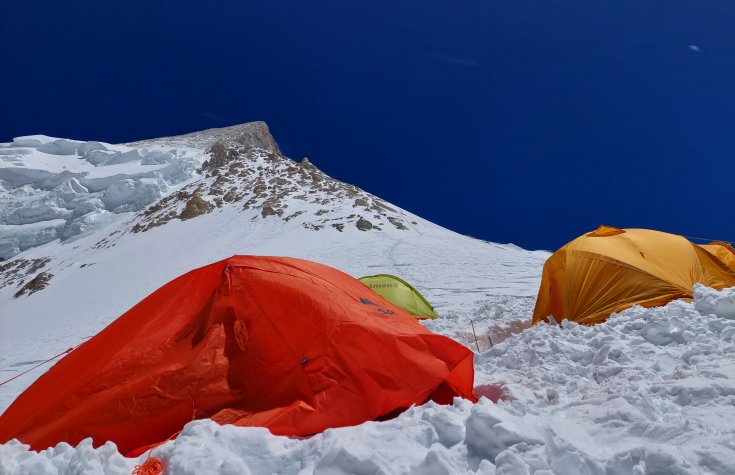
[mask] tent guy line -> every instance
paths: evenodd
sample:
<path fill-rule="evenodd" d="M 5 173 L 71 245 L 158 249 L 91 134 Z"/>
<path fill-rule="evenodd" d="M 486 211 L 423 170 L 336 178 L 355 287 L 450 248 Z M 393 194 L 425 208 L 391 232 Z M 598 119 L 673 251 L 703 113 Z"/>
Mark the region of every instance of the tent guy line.
<path fill-rule="evenodd" d="M 62 356 L 71 352 L 79 346 L 78 344 L 77 346 L 69 348 L 60 353 L 49 358 L 22 372 L 4 381 L 0 382 L 0 387 L 30 372 Z"/>

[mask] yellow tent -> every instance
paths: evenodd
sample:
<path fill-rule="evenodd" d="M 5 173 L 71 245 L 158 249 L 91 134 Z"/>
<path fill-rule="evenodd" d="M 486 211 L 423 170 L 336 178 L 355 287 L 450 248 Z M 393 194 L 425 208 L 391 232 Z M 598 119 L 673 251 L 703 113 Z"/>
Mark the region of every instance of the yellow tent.
<path fill-rule="evenodd" d="M 644 229 L 621 229 L 602 225 L 598 230 L 586 234 L 565 245 L 551 256 L 545 263 L 537 301 L 533 316 L 533 325 L 553 315 L 558 322 L 565 318 L 583 324 L 603 323 L 612 312 L 619 312 L 633 305 L 648 307 L 658 306 L 679 298 L 691 298 L 693 285 L 698 282 L 717 289 L 735 286 L 735 268 L 731 268 L 711 250 L 692 243 L 682 236 Z"/>
<path fill-rule="evenodd" d="M 390 302 L 420 319 L 436 319 L 438 316 L 433 308 L 420 292 L 404 280 L 396 276 L 388 274 L 376 274 L 378 275 L 364 276 L 358 279 L 374 291 Z"/>

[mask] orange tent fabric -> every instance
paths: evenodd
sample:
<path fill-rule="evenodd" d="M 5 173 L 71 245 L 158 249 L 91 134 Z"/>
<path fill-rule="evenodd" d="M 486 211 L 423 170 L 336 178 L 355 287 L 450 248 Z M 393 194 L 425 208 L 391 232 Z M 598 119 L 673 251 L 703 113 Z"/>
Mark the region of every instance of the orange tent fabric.
<path fill-rule="evenodd" d="M 92 436 L 95 446 L 113 440 L 122 453 L 138 453 L 147 446 L 161 443 L 182 429 L 191 419 L 210 418 L 222 424 L 265 427 L 279 435 L 310 435 L 331 427 L 356 425 L 432 399 L 447 404 L 455 395 L 475 400 L 472 390 L 474 373 L 472 352 L 449 338 L 431 333 L 411 315 L 383 299 L 357 280 L 331 267 L 293 258 L 236 256 L 187 273 L 162 287 L 60 361 L 15 400 L 0 418 L 0 443 L 16 437 L 37 451 L 64 441 L 73 444 Z"/>
<path fill-rule="evenodd" d="M 717 289 L 735 286 L 735 271 L 701 246 L 692 243 L 682 236 L 644 229 L 620 229 L 602 225 L 598 230 L 586 234 L 565 245 L 551 256 L 545 263 L 538 297 L 533 316 L 533 324 L 544 321 L 551 315 L 558 321 L 566 319 L 584 324 L 594 324 L 606 320 L 611 313 L 621 311 L 634 305 L 649 307 L 658 306 L 679 298 L 691 298 L 694 283 L 698 282 Z"/>
<path fill-rule="evenodd" d="M 731 244 L 720 241 L 715 241 L 708 244 L 700 246 L 719 259 L 721 261 L 735 273 L 735 249 Z"/>

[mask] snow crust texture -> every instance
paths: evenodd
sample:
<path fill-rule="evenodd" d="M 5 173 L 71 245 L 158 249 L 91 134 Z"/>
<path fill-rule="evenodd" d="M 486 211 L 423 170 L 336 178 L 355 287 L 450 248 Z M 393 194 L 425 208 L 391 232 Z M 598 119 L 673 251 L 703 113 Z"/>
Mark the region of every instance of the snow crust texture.
<path fill-rule="evenodd" d="M 491 387 L 502 388 L 497 404 L 483 397 L 477 405 L 457 399 L 452 407 L 429 404 L 412 408 L 393 420 L 331 430 L 307 439 L 272 436 L 266 429 L 220 426 L 210 421 L 193 421 L 178 438 L 152 451 L 163 460 L 170 474 L 342 474 L 568 474 L 735 474 L 735 320 L 727 313 L 735 288 L 720 292 L 699 287 L 694 302 L 676 301 L 657 309 L 632 308 L 599 325 L 590 328 L 565 321 L 561 326 L 542 324 L 513 335 L 476 357 L 478 392 Z M 14 441 L 0 447 L 0 472 L 14 475 L 86 473 L 127 474 L 148 455 L 134 461 L 120 456 L 111 442 L 95 450 L 87 440 L 74 449 L 66 444 L 37 453 Z M 698 310 L 704 306 L 714 306 L 714 314 Z"/>

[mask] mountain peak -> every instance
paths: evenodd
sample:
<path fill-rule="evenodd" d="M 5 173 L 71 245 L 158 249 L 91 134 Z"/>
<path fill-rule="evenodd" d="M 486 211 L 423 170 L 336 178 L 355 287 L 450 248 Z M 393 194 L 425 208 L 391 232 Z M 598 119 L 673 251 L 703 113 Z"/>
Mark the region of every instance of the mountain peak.
<path fill-rule="evenodd" d="M 280 150 L 266 123 L 262 121 L 255 121 L 221 128 L 214 128 L 175 136 L 156 138 L 133 142 L 126 144 L 134 147 L 156 145 L 208 149 L 218 142 L 230 143 L 235 142 L 248 148 L 257 148 L 280 154 Z"/>
<path fill-rule="evenodd" d="M 131 228 L 132 232 L 143 232 L 177 219 L 186 220 L 221 209 L 230 208 L 239 209 L 240 218 L 255 220 L 278 217 L 285 222 L 292 221 L 309 230 L 332 228 L 340 232 L 350 227 L 363 231 L 381 231 L 387 226 L 401 231 L 409 229 L 410 218 L 403 212 L 390 206 L 378 198 L 352 185 L 333 179 L 321 171 L 306 158 L 299 163 L 283 156 L 264 122 L 253 122 L 223 129 L 213 129 L 184 136 L 163 139 L 166 145 L 177 144 L 191 147 L 194 142 L 199 146 L 210 144 L 206 149 L 207 158 L 198 172 L 199 178 L 142 211 L 135 218 Z"/>
<path fill-rule="evenodd" d="M 360 231 L 408 230 L 414 222 L 409 214 L 354 186 L 329 177 L 305 158 L 299 164 L 283 155 L 265 122 L 257 121 L 232 126 L 117 145 L 91 141 L 87 142 L 41 136 L 24 137 L 0 146 L 0 260 L 9 259 L 26 250 L 58 239 L 63 242 L 93 233 L 120 220 L 120 228 L 139 233 L 175 221 L 186 221 L 215 212 L 233 213 L 230 219 L 246 223 L 278 220 L 310 230 L 331 229 L 340 232 L 354 228 Z M 105 236 L 99 243 L 103 248 L 110 243 L 111 236 Z"/>

